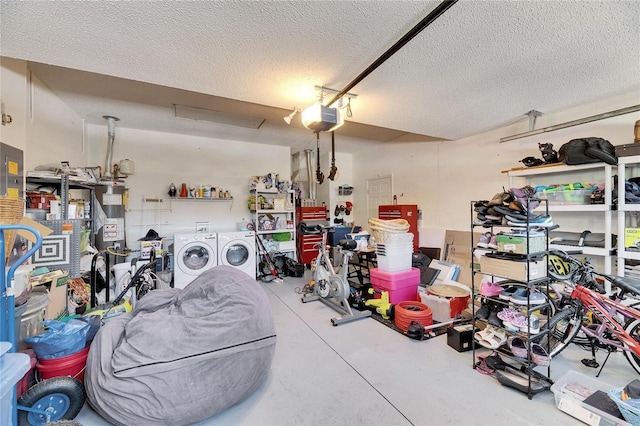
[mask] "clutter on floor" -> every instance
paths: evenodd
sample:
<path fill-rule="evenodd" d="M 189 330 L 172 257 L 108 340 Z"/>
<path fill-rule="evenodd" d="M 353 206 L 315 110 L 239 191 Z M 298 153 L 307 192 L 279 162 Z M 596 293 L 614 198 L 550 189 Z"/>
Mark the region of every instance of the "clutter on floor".
<path fill-rule="evenodd" d="M 187 425 L 206 419 L 247 398 L 267 378 L 275 349 L 276 335 L 268 299 L 261 286 L 247 275 L 234 267 L 216 266 L 200 274 L 184 289 L 167 289 L 153 291 L 140 300 L 134 311 L 120 316 L 105 324 L 95 338 L 88 356 L 85 380 L 88 400 L 92 407 L 106 419 L 117 424 Z"/>

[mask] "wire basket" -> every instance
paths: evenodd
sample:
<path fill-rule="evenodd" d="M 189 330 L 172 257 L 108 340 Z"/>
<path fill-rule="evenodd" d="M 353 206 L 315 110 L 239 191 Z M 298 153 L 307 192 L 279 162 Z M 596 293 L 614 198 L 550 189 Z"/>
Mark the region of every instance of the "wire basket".
<path fill-rule="evenodd" d="M 24 199 L 20 198 L 11 198 L 4 196 L 0 196 L 0 224 L 7 225 L 14 225 L 19 223 L 23 215 L 24 209 Z M 8 259 L 14 244 L 16 236 L 16 230 L 4 230 L 5 246 L 5 263 Z"/>
<path fill-rule="evenodd" d="M 408 232 L 409 228 L 409 224 L 407 220 L 403 219 L 396 219 L 386 220 L 375 218 L 369 218 L 369 226 L 376 243 L 384 243 L 391 235 Z"/>
<path fill-rule="evenodd" d="M 636 407 L 626 402 L 621 399 L 621 391 L 625 388 L 615 388 L 608 391 L 608 396 L 615 402 L 626 421 L 631 424 L 635 426 L 640 426 L 640 406 Z"/>

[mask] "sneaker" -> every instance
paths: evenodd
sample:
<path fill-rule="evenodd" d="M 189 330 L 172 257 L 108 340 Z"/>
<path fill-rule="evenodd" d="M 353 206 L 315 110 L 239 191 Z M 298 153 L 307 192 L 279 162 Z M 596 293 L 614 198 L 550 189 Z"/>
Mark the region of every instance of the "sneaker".
<path fill-rule="evenodd" d="M 492 234 L 488 243 L 488 248 L 496 250 L 498 249 L 497 241 L 496 236 L 495 234 Z"/>
<path fill-rule="evenodd" d="M 529 332 L 531 334 L 536 334 L 540 333 L 540 323 L 539 318 L 535 315 L 531 315 L 530 317 L 529 315 L 528 327 L 525 319 L 525 323 L 524 326 L 520 326 L 520 331 L 525 333 Z"/>
<path fill-rule="evenodd" d="M 511 295 L 509 300 L 513 303 L 519 305 L 527 305 L 527 303 L 531 305 L 537 305 L 542 304 L 546 302 L 545 297 L 539 292 L 535 290 L 530 290 L 526 288 L 520 288 L 515 292 Z"/>
<path fill-rule="evenodd" d="M 492 282 L 482 282 L 480 290 L 480 294 L 487 297 L 492 297 L 499 296 L 503 289 L 499 284 Z"/>
<path fill-rule="evenodd" d="M 529 219 L 529 221 L 524 220 L 524 221 L 520 220 L 516 221 L 507 219 L 507 224 L 511 226 L 524 227 L 528 226 L 543 227 L 549 227 L 553 226 L 553 222 L 551 216 L 540 216 L 533 219 Z"/>
<path fill-rule="evenodd" d="M 504 300 L 510 300 L 511 297 L 517 290 L 523 288 L 521 287 L 515 286 L 511 286 L 506 288 L 500 293 L 499 298 L 499 299 Z"/>
<path fill-rule="evenodd" d="M 491 311 L 491 307 L 489 303 L 484 303 L 476 312 L 476 317 L 480 319 L 487 320 Z"/>
<path fill-rule="evenodd" d="M 498 317 L 504 321 L 509 321 L 516 316 L 521 315 L 520 311 L 518 309 L 511 307 L 507 307 L 498 313 Z"/>
<path fill-rule="evenodd" d="M 490 247 L 489 246 L 490 241 L 493 236 L 493 232 L 486 232 L 480 236 L 477 245 L 479 247 L 486 248 Z M 480 215 L 477 216 L 480 217 Z"/>
<path fill-rule="evenodd" d="M 502 309 L 502 306 L 493 306 L 493 307 L 490 312 L 488 319 L 488 323 L 494 326 L 503 328 L 503 322 L 498 316 L 499 311 Z"/>
<path fill-rule="evenodd" d="M 540 200 L 535 197 L 537 191 L 532 187 L 528 185 L 521 188 L 511 188 L 510 192 L 513 195 L 514 199 L 509 205 L 509 207 L 514 208 L 523 212 L 531 211 L 540 205 Z"/>

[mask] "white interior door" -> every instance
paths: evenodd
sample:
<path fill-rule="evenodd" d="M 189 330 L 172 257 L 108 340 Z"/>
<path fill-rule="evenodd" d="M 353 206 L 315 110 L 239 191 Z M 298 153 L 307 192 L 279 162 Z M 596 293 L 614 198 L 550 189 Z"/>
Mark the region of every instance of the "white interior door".
<path fill-rule="evenodd" d="M 366 182 L 367 206 L 368 218 L 378 218 L 378 205 L 388 205 L 392 204 L 392 175 L 368 179 Z M 367 223 L 364 220 L 363 223 Z"/>

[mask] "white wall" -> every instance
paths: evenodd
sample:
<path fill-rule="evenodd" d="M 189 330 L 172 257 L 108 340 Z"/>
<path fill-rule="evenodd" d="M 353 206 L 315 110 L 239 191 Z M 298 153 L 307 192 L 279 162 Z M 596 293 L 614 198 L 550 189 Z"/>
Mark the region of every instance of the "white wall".
<path fill-rule="evenodd" d="M 278 173 L 283 180 L 290 180 L 290 149 L 284 147 L 164 133 L 118 127 L 116 123 L 113 159 L 114 164 L 125 158 L 135 161 L 135 173 L 124 180 L 129 192 L 129 208 L 126 214 L 126 240 L 129 248 L 137 249 L 137 239 L 145 235 L 150 228 L 171 240 L 175 232 L 195 232 L 196 222 L 209 222 L 211 230 L 234 230 L 238 221 L 251 219 L 247 204 L 249 181 L 252 175 L 264 175 L 271 172 Z M 234 201 L 224 202 L 187 201 L 177 200 L 160 202 L 145 202 L 144 199 L 167 199 L 170 184 L 174 183 L 178 189 L 183 182 L 196 187 L 202 184 L 221 187 L 230 192 Z M 107 147 L 107 126 L 86 125 L 89 165 L 103 165 Z"/>
<path fill-rule="evenodd" d="M 116 136 L 114 145 L 113 162 L 128 158 L 135 162 L 135 173 L 124 181 L 129 189 L 129 210 L 126 214 L 126 242 L 133 250 L 139 247 L 137 240 L 151 228 L 171 240 L 174 232 L 195 232 L 195 221 L 208 221 L 212 230 L 234 230 L 237 222 L 251 219 L 247 206 L 249 177 L 275 172 L 284 180 L 289 180 L 291 174 L 290 149 L 285 147 L 179 135 L 122 128 L 116 122 Z M 75 113 L 35 77 L 31 80 L 25 61 L 2 58 L 0 97 L 7 113 L 12 115 L 13 123 L 0 129 L 2 141 L 25 152 L 25 171 L 32 170 L 39 165 L 69 161 L 72 167 L 103 166 L 106 158 L 107 140 L 107 126 L 85 125 Z M 168 198 L 167 191 L 172 182 L 179 187 L 183 181 L 191 185 L 210 184 L 229 190 L 234 199 L 229 202 L 197 202 L 179 201 L 159 203 L 143 202 L 143 198 Z M 117 111 L 104 112 L 117 116 Z"/>
<path fill-rule="evenodd" d="M 356 188 L 353 195 L 354 215 L 359 225 L 367 225 L 365 183 L 368 178 L 392 174 L 394 191 L 400 204 L 419 204 L 422 214 L 420 246 L 437 246 L 445 229 L 470 230 L 470 200 L 490 198 L 510 183 L 501 171 L 520 166 L 519 160 L 528 156 L 540 157 L 537 142 L 551 142 L 556 149 L 574 137 L 601 136 L 616 145 L 632 143 L 634 123 L 640 118 L 639 112 L 501 144 L 499 138 L 527 131 L 530 123 L 524 114 L 516 123 L 456 141 L 415 143 L 384 143 L 372 144 L 353 156 L 337 155 L 340 175 L 336 182 L 319 189 L 320 198 L 333 203 L 330 193 L 339 185 L 347 183 Z M 162 234 L 191 229 L 198 220 L 210 220 L 213 227 L 230 227 L 249 214 L 246 207 L 247 183 L 250 176 L 276 172 L 288 178 L 292 169 L 289 148 L 208 138 L 200 138 L 121 128 L 116 125 L 114 162 L 128 157 L 136 162 L 136 174 L 126 181 L 131 190 L 130 210 L 127 216 L 127 242 L 134 241 L 152 227 Z M 104 163 L 107 135 L 106 126 L 83 126 L 79 119 L 46 88 L 35 79 L 30 88 L 25 62 L 2 58 L 2 102 L 12 107 L 14 124 L 2 129 L 1 137 L 12 146 L 25 147 L 26 170 L 42 163 L 69 160 L 74 165 L 98 166 Z M 163 197 L 170 183 L 209 184 L 228 188 L 236 199 L 231 203 L 153 205 L 141 202 L 143 197 Z M 546 113 L 536 121 L 536 129 L 597 114 L 640 103 L 640 91 L 634 91 L 555 113 Z M 34 121 L 29 123 L 28 92 L 34 92 Z M 322 171 L 328 172 L 330 156 L 325 150 Z"/>
<path fill-rule="evenodd" d="M 393 186 L 399 204 L 418 204 L 423 214 L 420 235 L 420 246 L 442 246 L 438 241 L 444 235 L 442 230 L 470 230 L 470 201 L 490 198 L 504 187 L 509 188 L 509 179 L 502 171 L 521 166 L 520 160 L 528 156 L 541 157 L 537 142 L 550 142 L 557 150 L 564 143 L 574 138 L 595 136 L 605 138 L 615 145 L 633 143 L 634 122 L 640 118 L 640 111 L 561 130 L 499 144 L 500 138 L 528 131 L 529 125 L 528 118 L 524 116 L 516 123 L 467 138 L 455 141 L 425 143 L 379 144 L 354 155 L 354 186 L 363 188 L 367 178 L 393 174 Z M 635 91 L 540 117 L 535 124 L 537 129 L 638 104 L 640 100 L 640 91 Z M 603 227 L 600 221 L 577 224 L 569 217 L 559 214 L 558 218 L 565 229 L 580 226 Z M 355 195 L 356 214 L 363 219 L 366 212 L 366 194 L 359 190 Z M 514 186 L 524 185 L 524 181 L 514 182 Z M 590 179 L 590 175 L 582 175 L 581 180 Z M 367 220 L 358 220 L 365 225 Z"/>
<path fill-rule="evenodd" d="M 339 196 L 339 187 L 343 185 L 348 185 L 353 186 L 352 181 L 352 166 L 353 156 L 350 154 L 336 153 L 335 158 L 335 163 L 338 171 L 333 181 L 328 179 L 329 172 L 331 165 L 331 150 L 321 155 L 321 168 L 325 178 L 322 185 L 317 185 L 318 203 L 324 202 L 329 212 L 330 223 L 333 224 L 336 217 L 342 218 L 347 223 L 352 223 L 355 217 L 353 213 L 348 216 L 344 215 L 335 216 L 335 209 L 336 205 L 343 205 L 348 201 L 353 202 L 353 196 Z"/>

